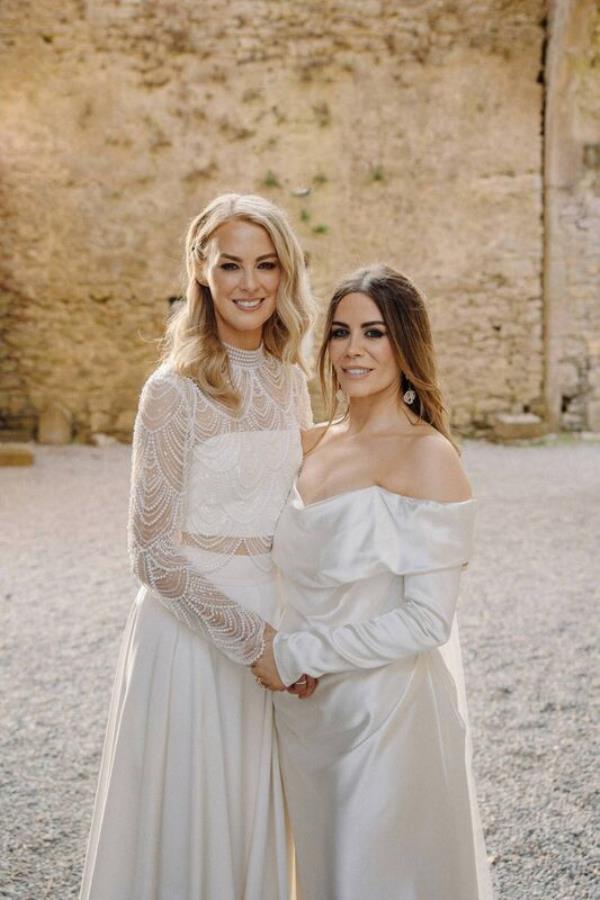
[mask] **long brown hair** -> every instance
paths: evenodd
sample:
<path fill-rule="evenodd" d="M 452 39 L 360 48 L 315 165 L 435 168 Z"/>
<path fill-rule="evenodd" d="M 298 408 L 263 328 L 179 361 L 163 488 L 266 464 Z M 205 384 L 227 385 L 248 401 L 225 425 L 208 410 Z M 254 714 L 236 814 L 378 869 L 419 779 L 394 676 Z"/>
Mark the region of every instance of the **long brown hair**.
<path fill-rule="evenodd" d="M 338 384 L 329 352 L 332 325 L 338 304 L 347 294 L 362 293 L 371 298 L 378 308 L 386 327 L 400 373 L 398 389 L 401 396 L 411 387 L 417 395 L 414 409 L 420 420 L 429 424 L 442 434 L 459 450 L 451 435 L 447 414 L 438 382 L 435 355 L 429 318 L 423 297 L 409 278 L 385 264 L 375 264 L 358 270 L 346 278 L 338 287 L 332 297 L 326 315 L 323 338 L 318 358 L 318 370 L 330 425 L 334 421 L 338 408 L 337 394 Z"/>

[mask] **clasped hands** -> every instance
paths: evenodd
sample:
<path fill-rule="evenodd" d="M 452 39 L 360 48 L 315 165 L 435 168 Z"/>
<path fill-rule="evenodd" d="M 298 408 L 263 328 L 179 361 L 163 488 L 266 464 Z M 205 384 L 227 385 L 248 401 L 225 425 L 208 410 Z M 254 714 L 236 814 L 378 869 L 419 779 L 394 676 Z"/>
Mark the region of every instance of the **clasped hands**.
<path fill-rule="evenodd" d="M 277 631 L 267 623 L 264 634 L 264 649 L 262 654 L 250 668 L 258 683 L 263 687 L 273 691 L 287 691 L 302 699 L 310 697 L 314 692 L 318 684 L 318 679 L 305 674 L 294 684 L 286 688 L 279 675 L 276 664 L 273 651 L 273 641 Z"/>

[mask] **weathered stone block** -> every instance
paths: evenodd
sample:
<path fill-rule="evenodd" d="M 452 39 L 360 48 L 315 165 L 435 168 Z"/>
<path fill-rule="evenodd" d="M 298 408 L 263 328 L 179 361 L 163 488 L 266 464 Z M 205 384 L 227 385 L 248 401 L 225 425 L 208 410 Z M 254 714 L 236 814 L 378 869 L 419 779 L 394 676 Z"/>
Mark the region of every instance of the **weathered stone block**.
<path fill-rule="evenodd" d="M 113 436 L 102 433 L 93 433 L 90 437 L 90 443 L 98 447 L 103 447 L 113 445 L 118 443 L 117 439 Z"/>
<path fill-rule="evenodd" d="M 591 368 L 588 372 L 588 380 L 589 386 L 597 391 L 600 389 L 600 365 Z"/>
<path fill-rule="evenodd" d="M 38 443 L 52 445 L 62 445 L 70 443 L 72 436 L 72 416 L 68 409 L 62 404 L 58 402 L 54 402 L 45 407 L 39 418 L 38 431 Z"/>
<path fill-rule="evenodd" d="M 563 393 L 567 394 L 569 396 L 576 394 L 580 386 L 579 384 L 580 380 L 579 372 L 576 366 L 572 363 L 563 363 L 560 367 L 560 382 Z"/>
<path fill-rule="evenodd" d="M 33 436 L 33 431 L 30 427 L 26 429 L 2 429 L 0 432 L 0 441 L 4 444 L 8 443 L 15 444 L 26 444 Z"/>
<path fill-rule="evenodd" d="M 493 422 L 493 433 L 496 438 L 500 440 L 513 440 L 537 438 L 543 436 L 547 430 L 544 421 L 537 415 L 530 413 L 524 413 L 520 414 L 500 414 L 494 417 Z"/>
<path fill-rule="evenodd" d="M 93 433 L 104 433 L 110 428 L 111 420 L 111 416 L 106 412 L 98 410 L 91 413 L 90 418 L 90 428 Z"/>
<path fill-rule="evenodd" d="M 587 419 L 588 427 L 591 432 L 600 432 L 600 401 L 592 401 L 587 406 Z"/>
<path fill-rule="evenodd" d="M 31 447 L 26 444 L 8 443 L 0 443 L 0 466 L 29 466 L 33 464 L 34 460 L 34 455 Z"/>
<path fill-rule="evenodd" d="M 136 410 L 126 410 L 119 413 L 115 423 L 115 430 L 119 432 L 132 433 L 136 415 Z"/>

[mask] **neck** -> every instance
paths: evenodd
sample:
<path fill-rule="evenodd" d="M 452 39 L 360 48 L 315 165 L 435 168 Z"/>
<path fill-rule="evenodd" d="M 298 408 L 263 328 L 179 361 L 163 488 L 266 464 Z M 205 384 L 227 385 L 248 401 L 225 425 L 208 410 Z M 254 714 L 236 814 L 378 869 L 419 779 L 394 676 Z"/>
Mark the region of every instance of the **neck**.
<path fill-rule="evenodd" d="M 225 328 L 218 322 L 217 327 L 218 335 L 222 343 L 238 349 L 251 351 L 260 349 L 262 343 L 262 327 L 260 328 L 248 331 L 239 331 L 229 328 Z"/>
<path fill-rule="evenodd" d="M 363 397 L 349 397 L 347 434 L 374 433 L 387 430 L 392 426 L 410 425 L 415 417 L 408 409 L 402 400 L 395 385 L 392 385 L 379 393 Z"/>

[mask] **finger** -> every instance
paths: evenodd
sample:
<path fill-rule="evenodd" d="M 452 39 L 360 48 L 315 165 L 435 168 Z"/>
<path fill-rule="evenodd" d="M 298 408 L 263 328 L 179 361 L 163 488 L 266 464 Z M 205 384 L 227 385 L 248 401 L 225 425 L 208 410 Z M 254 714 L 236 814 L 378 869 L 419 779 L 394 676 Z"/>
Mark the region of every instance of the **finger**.
<path fill-rule="evenodd" d="M 302 676 L 298 681 L 294 682 L 287 690 L 298 695 L 302 694 L 306 688 L 308 683 L 307 676 Z"/>
<path fill-rule="evenodd" d="M 308 688 L 305 696 L 307 697 L 311 697 L 314 693 L 319 683 L 315 680 L 313 680 L 313 682 Z"/>

